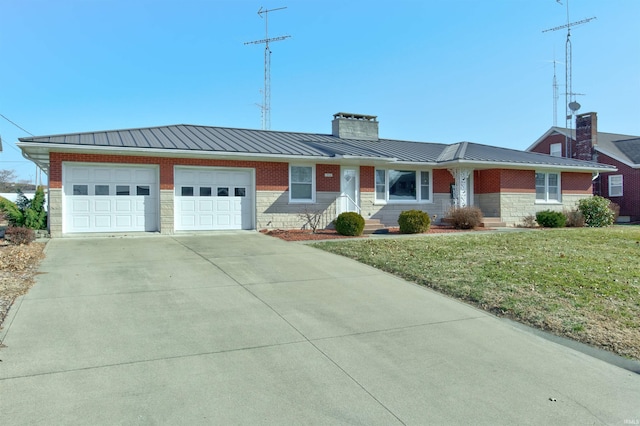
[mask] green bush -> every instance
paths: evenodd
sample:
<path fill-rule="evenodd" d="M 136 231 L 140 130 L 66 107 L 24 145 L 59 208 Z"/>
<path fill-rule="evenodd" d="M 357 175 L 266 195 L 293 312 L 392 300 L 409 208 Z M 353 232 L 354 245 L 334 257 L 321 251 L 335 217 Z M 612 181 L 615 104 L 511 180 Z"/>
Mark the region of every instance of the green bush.
<path fill-rule="evenodd" d="M 353 212 L 346 212 L 340 214 L 335 221 L 335 228 L 338 233 L 342 235 L 349 236 L 357 236 L 361 235 L 364 229 L 365 224 L 365 220 L 360 214 Z"/>
<path fill-rule="evenodd" d="M 401 234 L 411 234 L 428 232 L 431 222 L 429 215 L 423 211 L 417 210 L 408 210 L 400 213 L 398 220 Z"/>
<path fill-rule="evenodd" d="M 47 215 L 44 207 L 45 197 L 43 188 L 41 186 L 37 188 L 33 199 L 29 200 L 21 191 L 18 191 L 19 194 L 15 204 L 5 198 L 0 198 L 0 209 L 5 215 L 10 225 L 16 227 L 25 227 L 37 230 L 42 229 L 46 229 Z"/>
<path fill-rule="evenodd" d="M 540 226 L 551 228 L 557 228 L 564 227 L 567 219 L 563 213 L 555 211 L 547 210 L 537 212 L 536 216 L 536 220 Z"/>
<path fill-rule="evenodd" d="M 11 226 L 6 229 L 4 238 L 8 241 L 15 245 L 28 244 L 35 241 L 35 230 L 24 227 L 17 227 Z"/>
<path fill-rule="evenodd" d="M 472 229 L 480 226 L 483 220 L 483 216 L 481 210 L 476 207 L 469 206 L 469 207 L 452 208 L 447 214 L 446 220 L 456 229 Z"/>
<path fill-rule="evenodd" d="M 598 196 L 591 197 L 579 200 L 578 205 L 578 209 L 584 217 L 586 226 L 591 227 L 604 227 L 612 225 L 615 220 L 616 214 L 614 210 L 615 206 L 611 206 L 612 203 L 608 199 Z"/>

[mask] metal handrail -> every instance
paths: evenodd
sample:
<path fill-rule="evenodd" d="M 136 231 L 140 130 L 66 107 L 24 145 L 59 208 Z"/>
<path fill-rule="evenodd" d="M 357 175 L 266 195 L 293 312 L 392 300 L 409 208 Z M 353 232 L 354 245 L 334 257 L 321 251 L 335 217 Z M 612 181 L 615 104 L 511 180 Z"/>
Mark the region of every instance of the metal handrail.
<path fill-rule="evenodd" d="M 361 207 L 347 194 L 342 194 L 337 198 L 341 198 L 346 197 L 348 201 L 350 201 L 356 208 L 358 213 L 361 214 Z"/>

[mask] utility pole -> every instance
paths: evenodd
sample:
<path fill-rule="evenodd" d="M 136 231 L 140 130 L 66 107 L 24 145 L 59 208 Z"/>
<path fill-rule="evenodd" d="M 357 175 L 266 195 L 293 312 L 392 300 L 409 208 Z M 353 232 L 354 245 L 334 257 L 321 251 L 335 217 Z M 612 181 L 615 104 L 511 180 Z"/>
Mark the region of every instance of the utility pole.
<path fill-rule="evenodd" d="M 573 93 L 572 84 L 572 55 L 571 28 L 589 22 L 597 17 L 593 17 L 574 22 L 570 22 L 569 15 L 569 0 L 566 0 L 566 6 L 567 24 L 547 29 L 542 31 L 543 33 L 547 32 L 560 30 L 566 28 L 567 34 L 565 46 L 565 126 L 569 131 L 569 135 L 565 136 L 565 151 L 566 157 L 572 157 L 570 141 L 573 117 L 574 113 L 580 108 L 580 104 L 573 99 L 577 94 Z M 560 0 L 555 1 L 562 5 Z"/>
<path fill-rule="evenodd" d="M 271 100 L 271 77 L 270 73 L 271 53 L 269 43 L 272 42 L 281 41 L 291 37 L 288 35 L 269 38 L 268 33 L 268 13 L 274 11 L 286 9 L 286 7 L 282 7 L 273 9 L 264 9 L 261 7 L 257 14 L 262 18 L 264 13 L 265 25 L 265 38 L 260 40 L 246 42 L 243 44 L 265 44 L 264 59 L 264 79 L 263 102 L 261 106 L 262 116 L 262 130 L 269 130 L 271 126 L 271 120 L 270 116 L 271 110 L 270 104 Z"/>

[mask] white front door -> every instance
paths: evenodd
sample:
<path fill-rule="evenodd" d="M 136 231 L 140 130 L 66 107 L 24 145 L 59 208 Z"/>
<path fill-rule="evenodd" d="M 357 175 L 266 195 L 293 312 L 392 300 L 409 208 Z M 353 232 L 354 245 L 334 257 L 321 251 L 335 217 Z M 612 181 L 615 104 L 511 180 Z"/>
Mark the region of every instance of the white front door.
<path fill-rule="evenodd" d="M 340 202 L 338 203 L 339 213 L 348 212 L 355 212 L 359 213 L 359 167 L 341 167 L 341 191 Z"/>

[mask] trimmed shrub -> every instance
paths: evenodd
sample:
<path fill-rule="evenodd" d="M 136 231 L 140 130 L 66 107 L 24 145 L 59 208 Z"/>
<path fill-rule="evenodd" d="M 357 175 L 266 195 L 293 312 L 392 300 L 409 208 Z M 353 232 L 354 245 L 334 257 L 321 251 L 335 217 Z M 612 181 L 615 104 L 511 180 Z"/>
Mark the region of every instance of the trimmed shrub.
<path fill-rule="evenodd" d="M 564 210 L 563 213 L 566 218 L 566 222 L 565 226 L 570 227 L 584 227 L 585 224 L 584 217 L 580 211 L 576 209 L 577 210 Z"/>
<path fill-rule="evenodd" d="M 361 235 L 364 229 L 365 224 L 365 220 L 360 214 L 353 212 L 346 212 L 340 214 L 335 221 L 335 228 L 338 233 L 342 235 L 349 236 L 357 236 Z"/>
<path fill-rule="evenodd" d="M 400 232 L 404 234 L 410 234 L 423 233 L 429 230 L 431 222 L 429 215 L 425 212 L 418 210 L 408 210 L 400 213 L 398 220 Z"/>
<path fill-rule="evenodd" d="M 472 229 L 480 226 L 483 219 L 482 211 L 477 207 L 467 206 L 469 207 L 453 208 L 447 213 L 447 221 L 450 222 L 453 227 L 457 229 Z"/>
<path fill-rule="evenodd" d="M 557 228 L 564 227 L 567 219 L 563 213 L 555 211 L 547 210 L 537 212 L 536 216 L 536 220 L 540 226 L 551 228 Z"/>
<path fill-rule="evenodd" d="M 45 197 L 43 187 L 39 186 L 36 190 L 33 200 L 28 199 L 21 191 L 18 191 L 19 194 L 15 203 L 0 197 L 0 209 L 5 215 L 10 225 L 17 227 L 21 227 L 25 226 L 29 228 L 38 230 L 42 229 L 46 229 L 47 219 L 47 215 L 44 207 Z"/>
<path fill-rule="evenodd" d="M 585 198 L 578 201 L 578 210 L 583 214 L 586 226 L 591 227 L 604 227 L 612 225 L 615 220 L 615 211 L 610 207 L 611 202 L 607 199 L 599 196 L 592 196 L 594 197 Z"/>
<path fill-rule="evenodd" d="M 8 241 L 15 245 L 28 244 L 35 241 L 35 230 L 24 227 L 20 227 L 10 226 L 5 231 L 4 239 Z"/>

